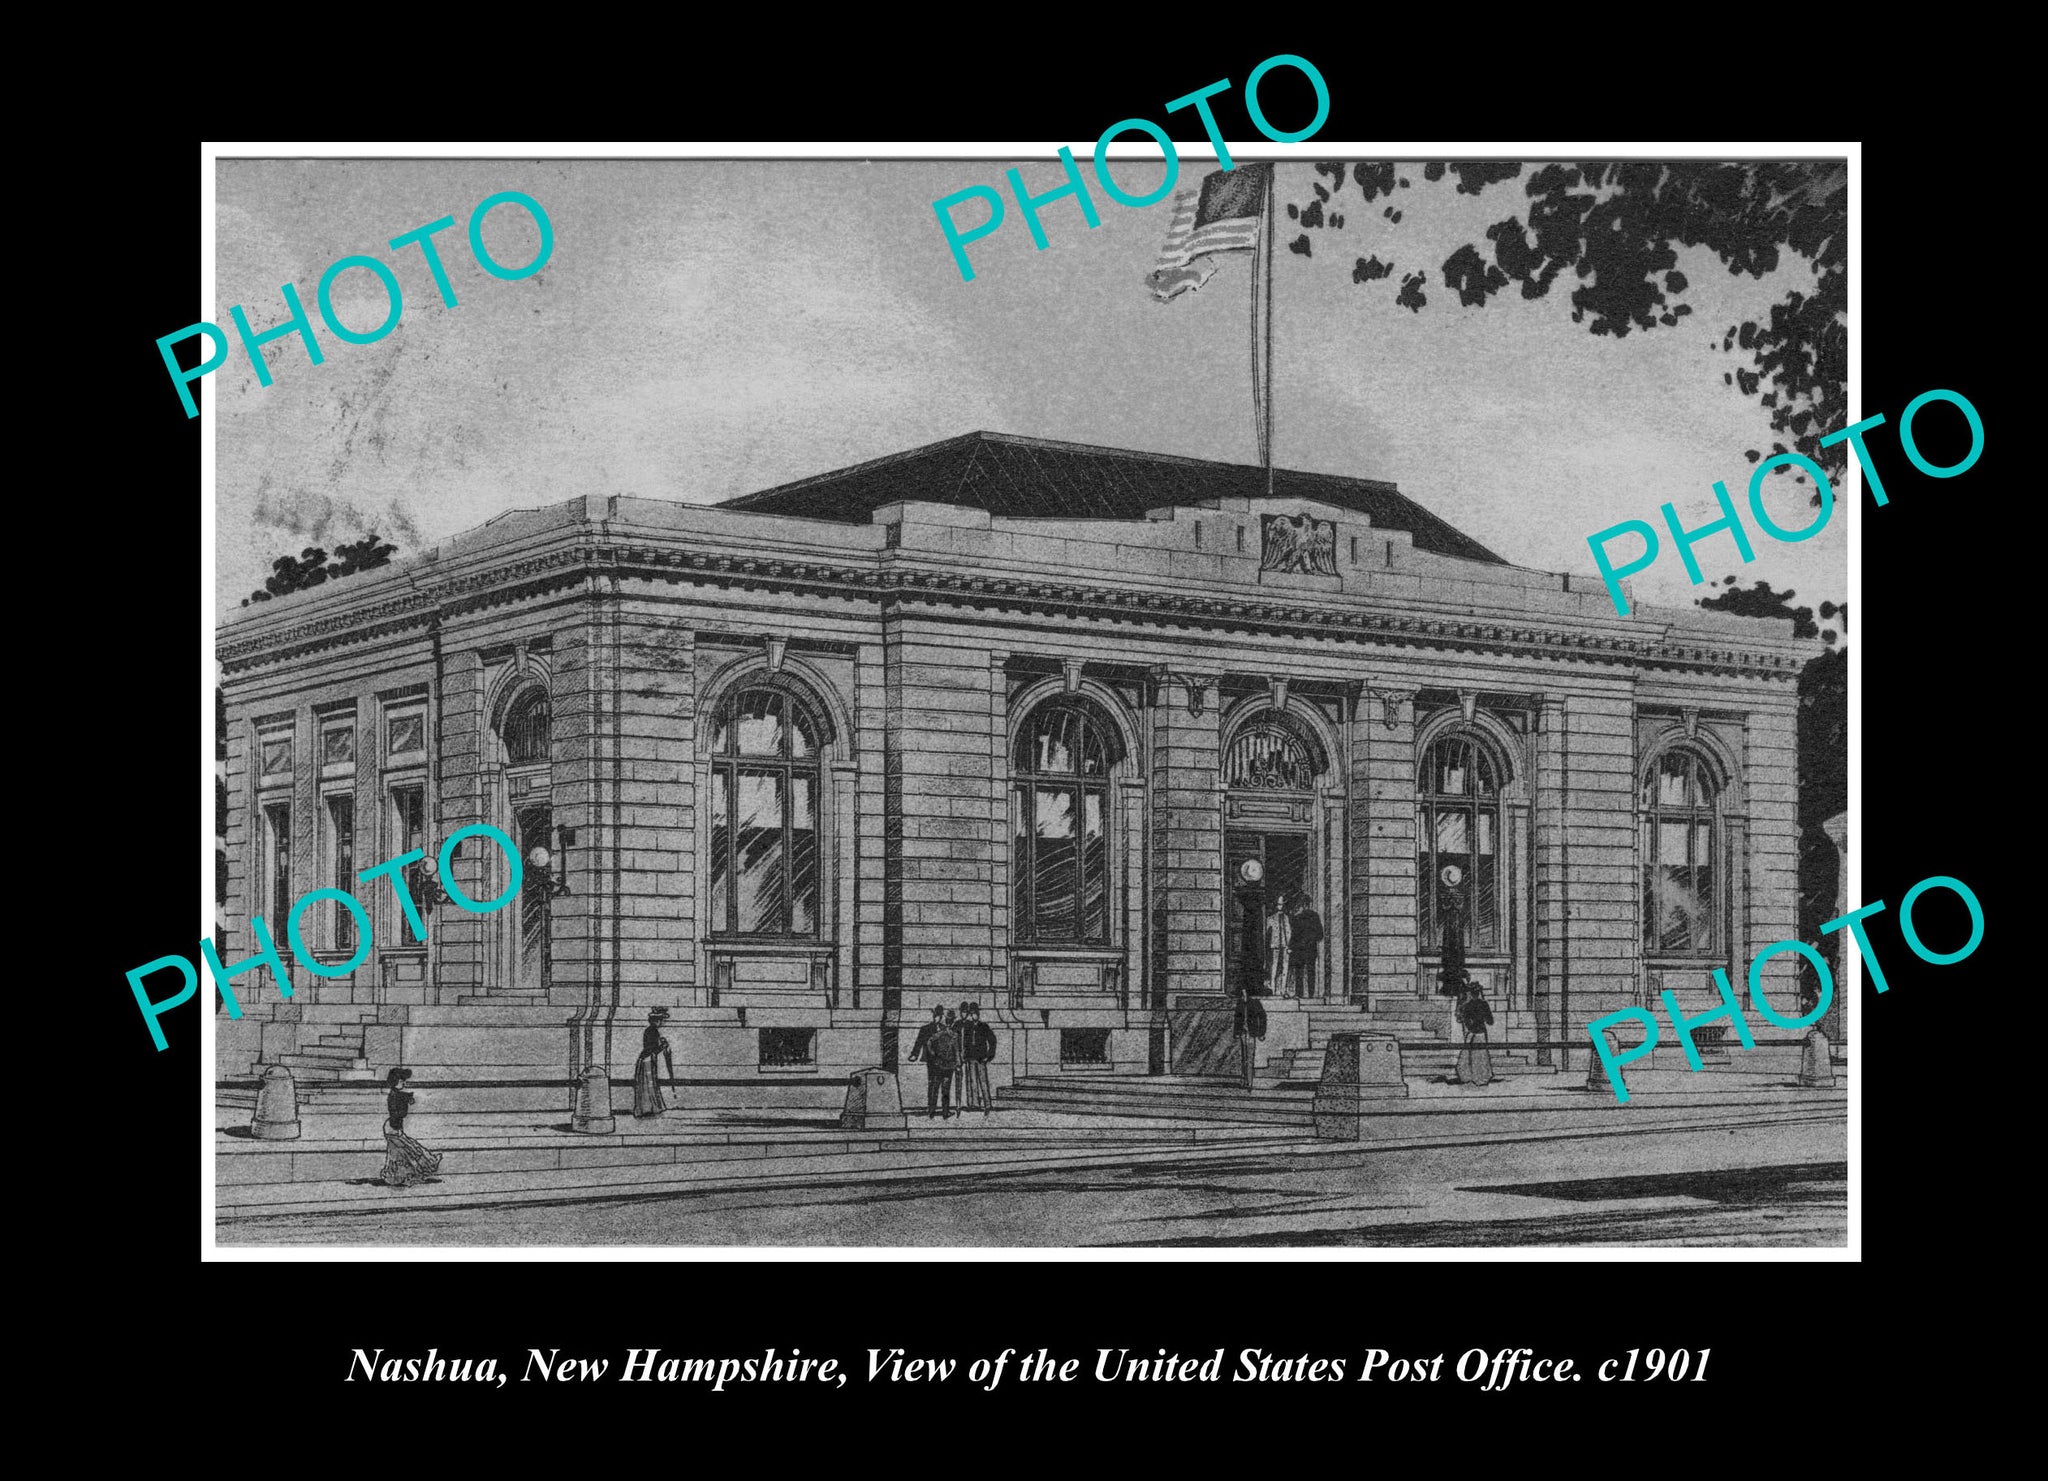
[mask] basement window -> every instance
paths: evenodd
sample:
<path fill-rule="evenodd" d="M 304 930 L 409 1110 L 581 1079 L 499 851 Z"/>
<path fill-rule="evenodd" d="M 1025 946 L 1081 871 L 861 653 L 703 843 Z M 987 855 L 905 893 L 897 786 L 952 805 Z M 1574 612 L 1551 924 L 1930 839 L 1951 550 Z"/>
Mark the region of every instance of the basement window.
<path fill-rule="evenodd" d="M 1106 1065 L 1110 1062 L 1109 1049 L 1110 1030 L 1106 1028 L 1085 1028 L 1081 1029 L 1061 1029 L 1060 1034 L 1060 1062 L 1062 1066 L 1081 1065 Z"/>
<path fill-rule="evenodd" d="M 764 1068 L 808 1067 L 815 1064 L 815 1028 L 761 1028 L 759 1032 L 759 1065 Z"/>

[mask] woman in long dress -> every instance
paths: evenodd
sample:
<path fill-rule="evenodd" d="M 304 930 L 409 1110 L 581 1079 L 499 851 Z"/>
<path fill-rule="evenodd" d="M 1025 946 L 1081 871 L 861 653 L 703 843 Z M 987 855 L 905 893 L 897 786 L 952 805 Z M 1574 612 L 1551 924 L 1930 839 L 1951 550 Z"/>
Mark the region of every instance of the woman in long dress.
<path fill-rule="evenodd" d="M 1476 984 L 1468 980 L 1465 993 L 1457 1006 L 1456 1015 L 1465 1033 L 1465 1047 L 1460 1051 L 1457 1061 L 1457 1079 L 1460 1084 L 1482 1086 L 1489 1084 L 1493 1078 L 1487 1030 L 1493 1021 L 1493 1014 Z"/>
<path fill-rule="evenodd" d="M 662 1092 L 659 1071 L 665 1063 L 669 1081 L 674 1080 L 674 1070 L 670 1043 L 660 1031 L 669 1015 L 666 1008 L 658 1006 L 651 1010 L 643 1036 L 643 1048 L 637 1060 L 634 1084 L 634 1115 L 642 1119 L 661 1115 L 667 1108 Z"/>
<path fill-rule="evenodd" d="M 380 1178 L 387 1186 L 404 1187 L 424 1182 L 438 1172 L 442 1159 L 440 1154 L 431 1153 L 402 1129 L 416 1095 L 402 1087 L 414 1072 L 407 1068 L 399 1067 L 391 1070 L 387 1078 L 387 1119 L 384 1129 L 387 1154 Z"/>

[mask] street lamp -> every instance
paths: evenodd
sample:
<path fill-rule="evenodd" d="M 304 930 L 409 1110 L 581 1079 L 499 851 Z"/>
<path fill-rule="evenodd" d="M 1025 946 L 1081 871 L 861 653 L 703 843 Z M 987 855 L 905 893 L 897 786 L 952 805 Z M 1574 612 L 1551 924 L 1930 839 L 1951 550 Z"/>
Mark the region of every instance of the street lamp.
<path fill-rule="evenodd" d="M 555 858 L 545 846 L 536 845 L 527 856 L 528 863 L 538 875 L 545 898 L 553 899 L 569 895 L 571 891 L 566 879 L 558 877 L 551 868 Z"/>

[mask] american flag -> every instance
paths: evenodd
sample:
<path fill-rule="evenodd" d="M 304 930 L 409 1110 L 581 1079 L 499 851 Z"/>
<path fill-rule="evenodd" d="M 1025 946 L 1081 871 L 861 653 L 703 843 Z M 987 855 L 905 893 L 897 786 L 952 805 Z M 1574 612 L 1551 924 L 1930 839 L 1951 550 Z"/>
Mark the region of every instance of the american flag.
<path fill-rule="evenodd" d="M 1271 164 L 1254 164 L 1208 174 L 1200 188 L 1177 193 L 1172 220 L 1155 269 L 1144 281 L 1158 301 L 1165 302 L 1206 282 L 1216 269 L 1208 254 L 1256 249 L 1265 199 L 1271 180 Z"/>

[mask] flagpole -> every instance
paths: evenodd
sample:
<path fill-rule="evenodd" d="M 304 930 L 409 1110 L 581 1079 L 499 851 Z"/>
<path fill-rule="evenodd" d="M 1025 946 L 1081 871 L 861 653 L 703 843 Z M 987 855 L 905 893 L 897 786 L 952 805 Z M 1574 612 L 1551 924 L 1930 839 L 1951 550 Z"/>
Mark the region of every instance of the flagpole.
<path fill-rule="evenodd" d="M 1265 313 L 1264 455 L 1267 498 L 1274 496 L 1273 477 L 1273 259 L 1275 223 L 1275 197 L 1277 189 L 1277 162 L 1270 165 L 1267 179 L 1264 263 L 1266 296 Z"/>
<path fill-rule="evenodd" d="M 1254 402 L 1254 428 L 1255 450 L 1263 461 L 1265 454 L 1265 433 L 1261 363 L 1260 266 L 1265 255 L 1256 232 L 1253 239 L 1253 262 L 1250 274 L 1250 307 L 1249 318 L 1250 340 L 1250 376 Z"/>

